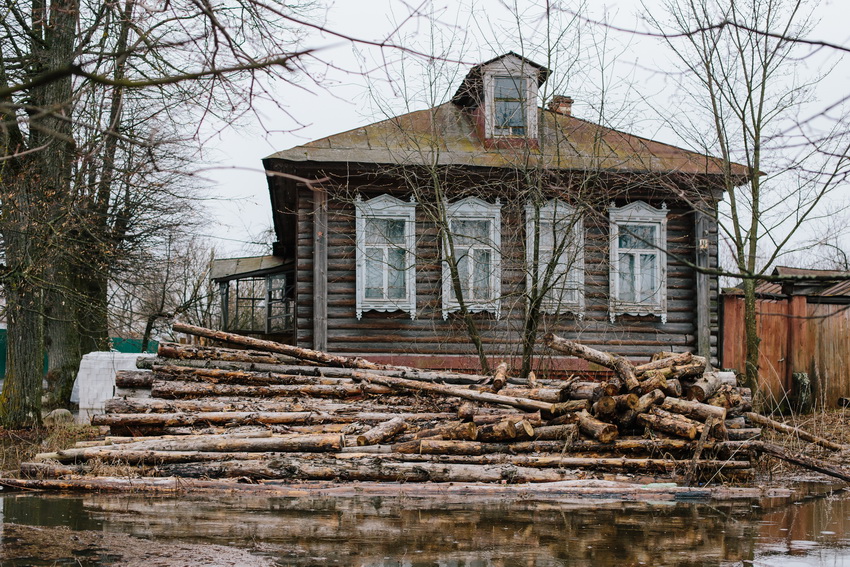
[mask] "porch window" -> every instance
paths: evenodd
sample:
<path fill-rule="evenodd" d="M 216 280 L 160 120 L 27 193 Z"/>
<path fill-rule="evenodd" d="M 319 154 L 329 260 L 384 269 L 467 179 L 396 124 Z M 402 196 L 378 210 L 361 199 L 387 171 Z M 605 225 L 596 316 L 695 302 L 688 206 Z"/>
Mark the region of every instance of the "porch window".
<path fill-rule="evenodd" d="M 544 312 L 552 314 L 571 312 L 580 318 L 584 315 L 584 253 L 583 220 L 575 208 L 562 201 L 553 199 L 538 207 L 532 204 L 526 205 L 526 255 L 529 292 L 536 293 L 544 293 L 541 307 Z"/>
<path fill-rule="evenodd" d="M 272 275 L 240 278 L 220 282 L 220 290 L 222 302 L 222 326 L 226 331 L 270 334 L 292 330 L 293 303 L 291 290 L 287 288 L 287 274 L 270 274 Z"/>
<path fill-rule="evenodd" d="M 667 319 L 666 306 L 666 204 L 657 209 L 640 201 L 620 208 L 611 206 L 610 285 L 611 293 L 609 310 L 612 323 L 618 314 L 648 315 L 658 315 L 665 324 Z"/>
<path fill-rule="evenodd" d="M 356 236 L 357 240 L 356 265 L 357 296 L 356 315 L 360 320 L 363 311 L 372 310 L 386 312 L 400 310 L 410 312 L 411 318 L 415 318 L 415 202 L 405 202 L 388 195 L 382 195 L 365 202 L 359 198 L 356 202 Z"/>
<path fill-rule="evenodd" d="M 500 237 L 501 225 L 500 218 L 501 204 L 488 204 L 480 199 L 471 197 L 446 206 L 447 216 L 447 230 L 443 236 L 443 317 L 447 318 L 449 313 L 460 309 L 461 299 L 470 312 L 490 311 L 499 316 L 500 312 L 501 270 Z M 457 297 L 452 272 L 455 267 L 462 298 Z"/>

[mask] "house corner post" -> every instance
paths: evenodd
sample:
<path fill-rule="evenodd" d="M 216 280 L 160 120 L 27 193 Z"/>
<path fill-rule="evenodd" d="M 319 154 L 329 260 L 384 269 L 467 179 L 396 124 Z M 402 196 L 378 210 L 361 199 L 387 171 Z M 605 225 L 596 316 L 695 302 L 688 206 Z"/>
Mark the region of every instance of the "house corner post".
<path fill-rule="evenodd" d="M 313 348 L 317 350 L 326 351 L 328 346 L 327 335 L 327 269 L 328 263 L 327 240 L 328 214 L 328 198 L 326 190 L 317 186 L 313 191 L 313 344 Z"/>
<path fill-rule="evenodd" d="M 697 211 L 695 215 L 695 264 L 697 268 L 695 276 L 696 280 L 696 301 L 697 319 L 696 323 L 697 341 L 697 354 L 711 361 L 711 324 L 710 279 L 706 270 L 710 268 L 711 245 L 709 234 L 709 218 L 705 213 Z"/>

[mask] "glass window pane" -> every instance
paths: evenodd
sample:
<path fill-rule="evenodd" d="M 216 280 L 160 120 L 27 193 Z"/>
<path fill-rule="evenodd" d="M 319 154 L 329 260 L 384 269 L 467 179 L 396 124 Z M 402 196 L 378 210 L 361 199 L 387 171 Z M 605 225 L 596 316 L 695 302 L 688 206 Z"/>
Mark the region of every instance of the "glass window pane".
<path fill-rule="evenodd" d="M 618 279 L 619 277 L 619 300 L 626 302 L 635 302 L 635 257 L 630 254 L 619 254 Z"/>
<path fill-rule="evenodd" d="M 388 297 L 391 299 L 400 299 L 406 297 L 405 256 L 405 250 L 397 248 L 388 249 L 389 262 L 388 269 Z"/>
<path fill-rule="evenodd" d="M 545 249 L 549 250 L 553 250 L 556 240 L 554 223 L 548 222 L 539 222 L 539 241 L 541 250 Z"/>
<path fill-rule="evenodd" d="M 524 89 L 522 88 L 523 80 L 521 77 L 496 77 L 494 84 L 494 99 L 524 99 L 523 93 Z"/>
<path fill-rule="evenodd" d="M 378 245 L 386 243 L 387 225 L 387 220 L 376 218 L 367 218 L 365 221 L 364 231 L 365 229 L 365 243 L 368 245 Z"/>
<path fill-rule="evenodd" d="M 484 220 L 452 220 L 451 225 L 455 245 L 458 246 L 489 245 L 489 233 L 490 221 Z"/>
<path fill-rule="evenodd" d="M 657 226 L 647 225 L 619 225 L 619 247 L 623 249 L 651 249 L 655 247 Z"/>
<path fill-rule="evenodd" d="M 365 281 L 364 292 L 366 298 L 375 299 L 384 299 L 383 276 L 385 266 L 382 248 L 367 248 L 365 252 Z"/>
<path fill-rule="evenodd" d="M 403 247 L 405 244 L 405 219 L 387 219 L 386 222 L 387 226 L 386 237 L 387 241 L 392 244 Z"/>
<path fill-rule="evenodd" d="M 457 259 L 457 264 L 458 276 L 460 280 L 461 289 L 464 295 L 467 297 L 469 293 L 469 271 L 470 265 L 468 256 L 466 254 L 462 254 Z M 451 289 L 454 296 L 454 286 L 452 281 Z"/>
<path fill-rule="evenodd" d="M 497 101 L 495 107 L 495 124 L 497 128 L 516 127 L 523 128 L 525 125 L 524 103 L 520 101 Z"/>
<path fill-rule="evenodd" d="M 640 257 L 640 271 L 641 275 L 640 290 L 640 302 L 645 303 L 655 303 L 657 290 L 656 269 L 656 265 L 657 259 L 655 255 L 650 255 L 642 254 Z"/>
<path fill-rule="evenodd" d="M 474 253 L 473 293 L 473 298 L 477 300 L 485 300 L 491 298 L 490 276 L 491 272 L 491 252 L 488 250 L 476 249 Z"/>

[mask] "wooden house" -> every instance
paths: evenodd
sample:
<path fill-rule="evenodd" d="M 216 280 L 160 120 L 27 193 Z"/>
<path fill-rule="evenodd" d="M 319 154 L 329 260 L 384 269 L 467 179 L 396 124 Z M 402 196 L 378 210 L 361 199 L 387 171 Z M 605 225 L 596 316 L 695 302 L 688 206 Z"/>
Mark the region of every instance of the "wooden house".
<path fill-rule="evenodd" d="M 713 214 L 724 189 L 724 170 L 720 160 L 595 124 L 572 115 L 572 98 L 557 95 L 545 108 L 538 107 L 539 91 L 550 71 L 512 52 L 473 67 L 450 101 L 278 152 L 264 159 L 274 217 L 278 286 L 292 306 L 291 341 L 297 345 L 412 366 L 479 370 L 481 350 L 492 360 L 510 359 L 516 369 L 527 342 L 551 331 L 601 349 L 640 359 L 660 350 L 689 351 L 716 356 L 718 291 L 716 279 L 698 272 L 693 266 L 715 267 L 717 263 L 717 235 Z M 534 364 L 567 370 L 582 367 L 582 361 L 538 355 Z M 729 174 L 742 182 L 747 172 L 737 165 Z M 221 278 L 224 303 L 234 304 L 224 284 Z"/>

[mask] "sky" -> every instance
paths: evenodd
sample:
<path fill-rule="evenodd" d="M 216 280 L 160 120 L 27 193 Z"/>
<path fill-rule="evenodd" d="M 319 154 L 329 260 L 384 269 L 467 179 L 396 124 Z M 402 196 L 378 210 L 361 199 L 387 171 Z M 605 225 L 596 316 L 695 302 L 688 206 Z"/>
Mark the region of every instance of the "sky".
<path fill-rule="evenodd" d="M 206 204 L 210 222 L 200 231 L 215 247 L 219 258 L 264 253 L 260 243 L 270 237 L 262 234 L 271 224 L 271 209 L 261 159 L 275 152 L 380 120 L 387 116 L 430 105 L 421 95 L 422 58 L 390 48 L 379 49 L 322 33 L 311 33 L 302 44 L 317 50 L 307 63 L 309 74 L 299 73 L 270 85 L 270 100 L 259 100 L 233 124 L 206 123 L 201 133 L 206 155 L 199 174 L 207 181 L 210 198 Z M 527 54 L 533 61 L 543 57 L 531 47 L 536 38 L 546 36 L 538 3 L 515 0 L 523 19 L 519 25 L 501 0 L 462 1 L 338 0 L 315 8 L 309 15 L 330 29 L 351 37 L 380 42 L 388 39 L 422 53 L 440 53 L 444 59 L 430 68 L 438 68 L 442 88 L 434 98 L 451 94 L 472 65 L 511 50 Z M 600 26 L 584 25 L 593 31 L 593 41 L 587 31 L 561 38 L 561 45 L 580 46 L 581 61 L 558 61 L 563 67 L 557 93 L 575 97 L 574 115 L 593 120 L 604 88 L 607 120 L 634 134 L 681 145 L 675 131 L 658 118 L 675 97 L 675 80 L 664 71 L 670 68 L 671 56 L 656 39 L 612 29 L 603 35 Z M 606 20 L 615 28 L 646 31 L 640 2 L 633 0 L 608 0 L 583 9 L 580 14 L 594 21 Z M 850 29 L 843 25 L 847 11 L 838 0 L 820 1 L 815 12 L 821 22 L 806 36 L 850 46 Z M 832 66 L 818 92 L 823 94 L 820 104 L 828 104 L 850 84 L 850 68 L 830 50 L 822 50 Z M 568 22 L 571 16 L 560 12 L 561 22 Z M 409 17 L 413 11 L 432 15 Z"/>

